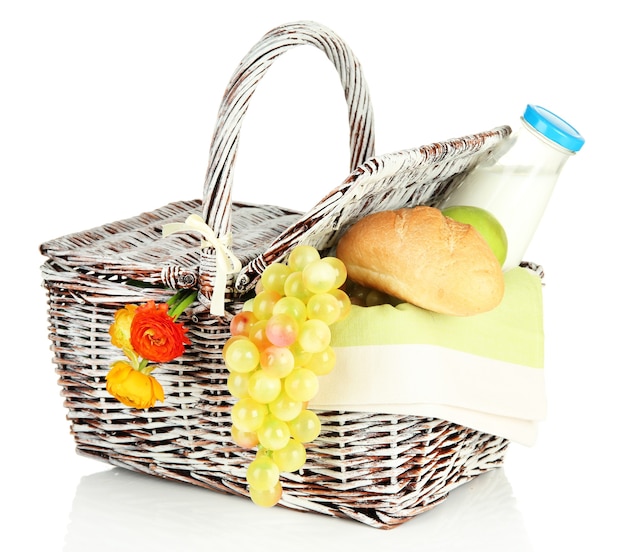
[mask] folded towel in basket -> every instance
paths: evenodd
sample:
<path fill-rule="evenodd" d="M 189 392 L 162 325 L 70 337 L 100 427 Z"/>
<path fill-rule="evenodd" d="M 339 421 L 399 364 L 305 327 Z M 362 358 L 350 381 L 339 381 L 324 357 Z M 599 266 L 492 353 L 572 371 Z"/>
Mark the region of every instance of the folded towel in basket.
<path fill-rule="evenodd" d="M 336 367 L 332 373 L 321 378 L 319 393 L 310 404 L 312 408 L 320 409 L 408 414 L 439 418 L 528 445 L 534 444 L 538 422 L 546 417 L 546 401 L 543 362 L 543 308 L 541 279 L 534 273 L 521 267 L 505 272 L 505 294 L 500 306 L 486 313 L 467 317 L 448 316 L 428 311 L 409 304 L 354 307 L 348 318 L 334 325 L 332 345 L 337 355 Z"/>

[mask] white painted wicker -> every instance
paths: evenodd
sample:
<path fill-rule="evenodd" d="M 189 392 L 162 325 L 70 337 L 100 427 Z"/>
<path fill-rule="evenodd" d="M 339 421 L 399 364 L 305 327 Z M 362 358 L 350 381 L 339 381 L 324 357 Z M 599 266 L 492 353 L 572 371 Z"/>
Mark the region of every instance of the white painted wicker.
<path fill-rule="evenodd" d="M 202 200 L 180 201 L 137 216 L 49 241 L 40 247 L 47 259 L 41 270 L 49 302 L 50 339 L 59 380 L 78 452 L 122 467 L 231 494 L 247 496 L 245 471 L 255 452 L 239 449 L 230 439 L 230 409 L 234 401 L 228 393 L 221 349 L 229 335 L 229 320 L 243 305 L 264 267 L 274 260 L 282 260 L 297 243 L 308 243 L 325 252 L 331 251 L 342 231 L 368 212 L 436 202 L 454 185 L 455 179 L 511 131 L 505 126 L 483 133 L 374 157 L 374 129 L 369 94 L 360 65 L 345 43 L 329 29 L 309 21 L 280 26 L 263 37 L 242 61 L 226 91 L 219 111 Z M 280 476 L 285 490 L 281 504 L 289 508 L 354 519 L 374 527 L 391 528 L 442 502 L 452 489 L 479 474 L 502 464 L 507 440 L 434 418 L 336 411 L 320 413 L 323 434 L 308 447 L 308 462 L 300 472 Z M 324 51 L 340 74 L 348 107 L 352 173 L 305 214 L 278 207 L 231 202 L 232 172 L 242 120 L 257 83 L 279 55 L 297 45 L 312 45 Z M 150 410 L 136 410 L 123 406 L 105 391 L 105 375 L 120 351 L 111 345 L 107 331 L 115 311 L 126 304 L 169 299 L 173 289 L 198 288 L 199 300 L 183 318 L 192 342 L 183 356 L 157 369 L 167 399 Z M 182 233 L 162 238 L 163 224 L 183 221 L 192 212 L 199 213 L 221 238 L 232 233 L 232 249 L 244 266 L 241 272 L 227 282 L 225 315 L 219 317 L 209 312 L 215 283 L 215 251 L 210 247 L 200 250 L 198 235 Z M 150 287 L 128 285 L 130 280 L 143 282 Z"/>

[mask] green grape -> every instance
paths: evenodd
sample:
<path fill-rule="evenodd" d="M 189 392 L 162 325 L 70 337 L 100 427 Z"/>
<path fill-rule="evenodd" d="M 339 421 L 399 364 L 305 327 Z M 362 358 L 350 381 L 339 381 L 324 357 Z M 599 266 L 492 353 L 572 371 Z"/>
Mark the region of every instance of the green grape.
<path fill-rule="evenodd" d="M 234 443 L 241 447 L 245 449 L 251 449 L 255 447 L 259 444 L 258 436 L 256 431 L 251 432 L 247 432 L 239 430 L 235 425 L 231 425 L 231 436 Z"/>
<path fill-rule="evenodd" d="M 351 300 L 348 294 L 344 291 L 340 289 L 335 289 L 328 292 L 332 295 L 337 299 L 340 305 L 340 313 L 338 321 L 344 320 L 350 312 L 351 306 Z"/>
<path fill-rule="evenodd" d="M 231 410 L 231 418 L 232 422 L 239 430 L 247 432 L 253 432 L 258 430 L 268 412 L 268 406 L 256 401 L 250 397 L 239 399 L 233 406 Z"/>
<path fill-rule="evenodd" d="M 312 353 L 308 351 L 304 351 L 300 343 L 296 341 L 290 348 L 294 358 L 294 366 L 303 366 L 307 364 L 311 359 Z"/>
<path fill-rule="evenodd" d="M 315 319 L 311 319 L 304 322 L 301 326 L 298 338 L 298 342 L 304 351 L 313 353 L 323 351 L 330 345 L 331 339 L 331 332 L 329 326 L 321 320 Z"/>
<path fill-rule="evenodd" d="M 261 276 L 262 289 L 277 292 L 281 297 L 284 293 L 284 283 L 287 277 L 291 273 L 291 269 L 286 265 L 281 263 L 276 262 L 269 265 L 263 272 Z"/>
<path fill-rule="evenodd" d="M 387 294 L 378 290 L 371 289 L 367 294 L 365 300 L 365 306 L 369 307 L 372 306 L 376 306 L 385 304 L 389 303 L 390 298 Z"/>
<path fill-rule="evenodd" d="M 255 344 L 249 339 L 244 337 L 240 339 L 233 340 L 226 349 L 223 354 L 226 366 L 229 370 L 244 373 L 249 372 L 255 369 L 259 363 L 260 357 L 259 351 Z"/>
<path fill-rule="evenodd" d="M 287 423 L 270 414 L 264 417 L 264 419 L 261 425 L 257 431 L 260 445 L 269 450 L 277 450 L 283 448 L 288 442 L 291 435 L 289 427 Z"/>
<path fill-rule="evenodd" d="M 291 434 L 294 439 L 303 443 L 311 442 L 319 436 L 321 429 L 321 424 L 317 415 L 312 410 L 305 409 L 293 420 L 288 423 Z"/>
<path fill-rule="evenodd" d="M 271 343 L 280 347 L 287 347 L 296 341 L 298 334 L 299 326 L 296 320 L 288 314 L 283 313 L 281 314 L 273 314 L 267 322 L 265 329 L 266 336 Z"/>
<path fill-rule="evenodd" d="M 273 309 L 273 315 L 282 314 L 288 314 L 299 324 L 305 321 L 307 316 L 307 308 L 304 302 L 296 297 L 292 296 L 285 296 L 278 300 Z"/>
<path fill-rule="evenodd" d="M 270 457 L 262 454 L 253 460 L 248 467 L 246 475 L 246 479 L 250 487 L 258 491 L 267 491 L 274 488 L 279 482 L 280 471 L 278 467 Z"/>
<path fill-rule="evenodd" d="M 366 299 L 368 294 L 370 290 L 364 286 L 361 285 L 354 282 L 349 282 L 347 288 L 347 292 L 350 298 L 353 305 L 360 306 L 366 306 Z"/>
<path fill-rule="evenodd" d="M 294 272 L 303 270 L 310 263 L 320 259 L 320 255 L 316 248 L 309 245 L 300 244 L 292 250 L 288 257 L 288 265 Z"/>
<path fill-rule="evenodd" d="M 318 376 L 328 375 L 334 368 L 336 364 L 336 355 L 334 349 L 329 346 L 325 350 L 318 353 L 313 353 L 309 362 L 304 366 L 313 372 Z"/>
<path fill-rule="evenodd" d="M 328 292 L 333 288 L 336 278 L 335 268 L 330 264 L 321 259 L 307 265 L 302 272 L 302 280 L 305 287 L 308 291 L 314 294 Z"/>
<path fill-rule="evenodd" d="M 262 369 L 260 370 L 255 370 L 250 376 L 248 384 L 248 392 L 251 398 L 259 403 L 264 404 L 270 403 L 278 397 L 282 388 L 282 384 L 280 378 L 274 377 L 269 375 Z"/>
<path fill-rule="evenodd" d="M 254 297 L 251 297 L 243 303 L 242 308 L 242 312 L 253 312 L 253 309 Z"/>
<path fill-rule="evenodd" d="M 238 398 L 244 398 L 249 396 L 248 388 L 248 384 L 250 377 L 250 373 L 231 372 L 228 377 L 227 381 L 227 385 L 229 392 L 233 397 Z"/>
<path fill-rule="evenodd" d="M 322 259 L 322 261 L 328 263 L 334 268 L 335 272 L 335 280 L 333 284 L 333 289 L 337 289 L 341 287 L 346 281 L 347 277 L 347 270 L 345 264 L 339 259 L 335 257 L 326 257 Z"/>
<path fill-rule="evenodd" d="M 317 319 L 322 320 L 325 324 L 330 325 L 339 319 L 341 312 L 341 306 L 337 299 L 330 293 L 319 293 L 312 296 L 307 303 L 307 314 L 309 319 Z"/>
<path fill-rule="evenodd" d="M 317 376 L 313 371 L 306 368 L 297 368 L 290 373 L 284 380 L 284 388 L 286 393 L 293 399 L 297 401 L 307 402 L 313 398 L 317 393 L 319 389 L 319 382 Z"/>
<path fill-rule="evenodd" d="M 294 472 L 302 468 L 306 460 L 306 450 L 302 443 L 292 438 L 290 438 L 286 446 L 280 449 L 276 450 L 272 453 L 272 458 L 281 472 Z"/>
<path fill-rule="evenodd" d="M 284 378 L 292 371 L 295 365 L 295 360 L 292 351 L 288 348 L 275 346 L 271 345 L 264 349 L 260 355 L 260 365 L 263 372 L 270 376 L 277 378 Z"/>
<path fill-rule="evenodd" d="M 237 335 L 239 336 L 230 336 L 224 345 L 222 351 L 222 356 L 225 357 L 226 352 L 228 349 L 232 344 L 233 343 L 242 339 L 246 339 L 246 336 Z"/>
<path fill-rule="evenodd" d="M 282 496 L 282 486 L 279 481 L 273 488 L 266 490 L 259 490 L 253 487 L 250 488 L 250 497 L 255 504 L 262 507 L 271 507 L 277 504 Z"/>
<path fill-rule="evenodd" d="M 287 278 L 284 285 L 285 296 L 300 299 L 305 304 L 312 295 L 312 294 L 306 287 L 303 280 L 303 275 L 301 271 L 291 273 Z"/>
<path fill-rule="evenodd" d="M 303 408 L 303 402 L 292 399 L 283 389 L 278 397 L 274 401 L 269 404 L 269 410 L 272 415 L 283 421 L 288 422 L 294 419 L 299 415 Z"/>
<path fill-rule="evenodd" d="M 266 320 L 270 318 L 274 307 L 276 303 L 281 297 L 280 293 L 270 290 L 264 290 L 259 292 L 254 299 L 253 306 L 253 312 L 258 320 Z"/>

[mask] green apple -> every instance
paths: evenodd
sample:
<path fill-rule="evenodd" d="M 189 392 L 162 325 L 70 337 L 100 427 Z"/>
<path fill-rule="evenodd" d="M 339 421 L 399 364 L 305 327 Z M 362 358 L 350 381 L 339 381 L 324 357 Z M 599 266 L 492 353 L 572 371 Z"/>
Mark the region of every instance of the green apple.
<path fill-rule="evenodd" d="M 454 220 L 473 226 L 483 237 L 494 253 L 501 265 L 503 265 L 507 256 L 508 242 L 505 230 L 501 224 L 492 213 L 484 209 L 473 206 L 451 206 L 442 210 L 442 214 Z"/>

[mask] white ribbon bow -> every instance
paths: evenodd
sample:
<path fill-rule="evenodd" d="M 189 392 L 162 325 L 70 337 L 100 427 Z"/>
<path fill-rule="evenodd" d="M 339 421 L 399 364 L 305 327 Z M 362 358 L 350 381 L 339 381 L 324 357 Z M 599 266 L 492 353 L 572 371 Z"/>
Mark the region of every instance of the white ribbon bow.
<path fill-rule="evenodd" d="M 218 238 L 212 228 L 210 228 L 200 216 L 196 214 L 189 215 L 184 223 L 170 223 L 163 225 L 162 232 L 164 237 L 176 232 L 187 231 L 198 231 L 204 238 L 201 242 L 201 247 L 204 248 L 211 246 L 215 249 L 216 255 L 216 277 L 213 292 L 211 299 L 210 314 L 218 316 L 223 316 L 225 312 L 224 304 L 225 300 L 226 286 L 227 277 L 231 274 L 239 272 L 242 268 L 242 264 L 229 248 L 231 240 L 230 234 L 222 238 Z"/>

